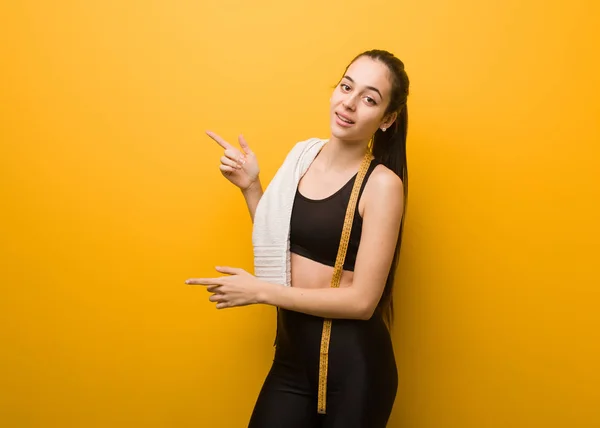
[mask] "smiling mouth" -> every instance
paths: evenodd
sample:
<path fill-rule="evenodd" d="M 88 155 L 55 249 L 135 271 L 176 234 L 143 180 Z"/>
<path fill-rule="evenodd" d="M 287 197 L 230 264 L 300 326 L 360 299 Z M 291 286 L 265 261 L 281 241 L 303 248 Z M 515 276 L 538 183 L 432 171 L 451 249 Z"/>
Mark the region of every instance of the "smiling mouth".
<path fill-rule="evenodd" d="M 353 124 L 356 123 L 350 120 L 345 118 L 337 113 L 335 113 L 338 118 L 342 121 L 349 124 Z"/>

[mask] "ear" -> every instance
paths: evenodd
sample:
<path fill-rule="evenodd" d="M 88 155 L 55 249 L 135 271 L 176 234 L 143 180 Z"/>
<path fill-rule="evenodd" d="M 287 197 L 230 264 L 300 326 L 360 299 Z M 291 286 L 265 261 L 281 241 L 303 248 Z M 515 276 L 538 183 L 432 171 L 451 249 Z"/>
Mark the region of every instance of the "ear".
<path fill-rule="evenodd" d="M 397 117 L 397 112 L 394 112 L 384 117 L 379 127 L 381 129 L 385 132 L 385 130 L 389 129 L 396 119 Z"/>

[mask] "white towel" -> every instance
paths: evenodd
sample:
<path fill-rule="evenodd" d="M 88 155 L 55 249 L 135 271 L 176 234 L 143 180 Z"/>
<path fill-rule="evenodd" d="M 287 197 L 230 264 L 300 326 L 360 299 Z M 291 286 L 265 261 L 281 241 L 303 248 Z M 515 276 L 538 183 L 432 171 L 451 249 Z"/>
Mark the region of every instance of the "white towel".
<path fill-rule="evenodd" d="M 311 139 L 297 143 L 289 153 L 283 163 L 266 189 L 257 206 L 255 213 L 252 237 L 254 252 L 254 273 L 257 278 L 272 283 L 287 286 L 291 286 L 291 263 L 289 234 L 292 209 L 296 191 L 300 180 L 324 145 L 328 141 L 316 138 Z"/>

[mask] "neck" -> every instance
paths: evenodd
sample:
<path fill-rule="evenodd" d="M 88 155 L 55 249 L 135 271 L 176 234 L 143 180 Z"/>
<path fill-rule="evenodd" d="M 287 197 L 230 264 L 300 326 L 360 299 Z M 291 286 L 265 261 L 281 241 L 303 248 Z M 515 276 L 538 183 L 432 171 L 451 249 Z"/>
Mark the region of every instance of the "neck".
<path fill-rule="evenodd" d="M 322 157 L 325 169 L 331 170 L 344 171 L 350 169 L 355 169 L 357 164 L 359 164 L 363 159 L 367 150 L 369 141 L 345 141 L 332 136 L 322 150 Z"/>

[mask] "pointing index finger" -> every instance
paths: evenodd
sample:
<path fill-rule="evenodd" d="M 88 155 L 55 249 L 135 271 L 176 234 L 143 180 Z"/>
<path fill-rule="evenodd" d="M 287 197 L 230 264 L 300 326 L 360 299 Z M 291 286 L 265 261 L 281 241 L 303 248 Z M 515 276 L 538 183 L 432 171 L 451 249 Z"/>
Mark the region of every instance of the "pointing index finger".
<path fill-rule="evenodd" d="M 191 285 L 215 286 L 222 285 L 220 279 L 218 278 L 190 278 L 185 281 L 186 284 Z"/>
<path fill-rule="evenodd" d="M 231 149 L 234 147 L 231 145 L 226 141 L 218 135 L 211 131 L 206 131 L 206 134 L 221 146 L 222 148 L 227 149 Z"/>

